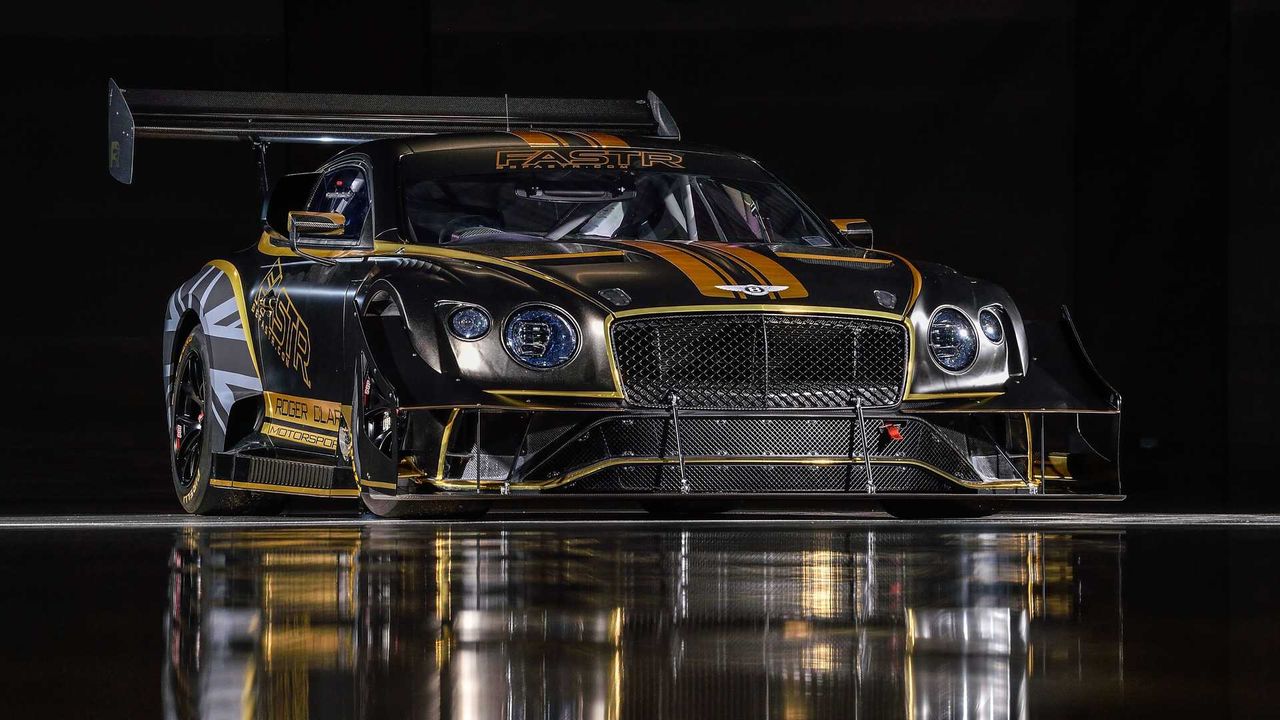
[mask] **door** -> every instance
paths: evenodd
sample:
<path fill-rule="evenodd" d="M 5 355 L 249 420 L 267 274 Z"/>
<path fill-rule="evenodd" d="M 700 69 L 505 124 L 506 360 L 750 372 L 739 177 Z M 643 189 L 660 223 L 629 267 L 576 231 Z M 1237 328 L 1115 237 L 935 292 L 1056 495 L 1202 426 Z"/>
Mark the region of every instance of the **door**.
<path fill-rule="evenodd" d="M 253 296 L 252 307 L 266 393 L 264 433 L 277 440 L 327 452 L 337 452 L 337 434 L 342 421 L 342 405 L 351 401 L 351 379 L 345 369 L 343 341 L 343 310 L 352 280 L 366 269 L 363 262 L 345 261 L 332 266 L 290 252 L 282 256 L 263 256 L 262 278 Z M 357 239 L 371 231 L 369 173 L 363 164 L 349 163 L 330 168 L 322 174 L 305 210 L 342 213 L 346 219 L 345 238 Z"/>

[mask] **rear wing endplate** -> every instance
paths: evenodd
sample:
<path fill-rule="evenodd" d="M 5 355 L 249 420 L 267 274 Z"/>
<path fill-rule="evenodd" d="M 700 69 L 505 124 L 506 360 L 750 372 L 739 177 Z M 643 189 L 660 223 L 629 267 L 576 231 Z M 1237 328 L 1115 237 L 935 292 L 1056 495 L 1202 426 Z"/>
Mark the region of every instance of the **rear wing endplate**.
<path fill-rule="evenodd" d="M 351 144 L 381 138 L 447 132 L 499 131 L 513 129 L 588 130 L 679 139 L 679 128 L 661 100 L 652 92 L 640 100 L 317 94 L 313 93 L 197 91 L 123 89 L 109 80 L 109 170 L 116 181 L 132 183 L 135 139 L 144 137 L 195 139 L 246 140 L 263 145 L 276 142 Z"/>

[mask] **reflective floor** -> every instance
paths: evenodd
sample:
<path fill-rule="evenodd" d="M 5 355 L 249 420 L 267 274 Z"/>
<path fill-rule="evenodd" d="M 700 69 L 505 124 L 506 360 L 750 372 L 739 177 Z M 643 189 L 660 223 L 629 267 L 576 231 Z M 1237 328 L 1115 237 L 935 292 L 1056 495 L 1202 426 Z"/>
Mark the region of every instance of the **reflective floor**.
<path fill-rule="evenodd" d="M 979 718 L 1252 715 L 1276 711 L 1266 690 L 1280 681 L 1276 597 L 1280 530 L 1261 528 L 1176 529 L 1123 527 L 1033 529 L 970 524 L 895 527 L 892 523 L 775 523 L 757 521 L 719 524 L 366 524 L 335 527 L 193 527 L 129 530 L 6 530 L 0 534 L 4 618 L 0 683 L 8 717 L 336 718 Z"/>

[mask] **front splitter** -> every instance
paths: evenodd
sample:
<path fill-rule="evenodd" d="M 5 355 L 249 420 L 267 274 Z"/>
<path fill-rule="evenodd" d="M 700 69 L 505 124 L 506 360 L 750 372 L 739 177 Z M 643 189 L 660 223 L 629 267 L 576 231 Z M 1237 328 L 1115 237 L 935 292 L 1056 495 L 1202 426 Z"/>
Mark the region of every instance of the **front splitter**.
<path fill-rule="evenodd" d="M 782 512 L 859 510 L 877 506 L 883 502 L 934 502 L 977 503 L 996 509 L 1033 506 L 1042 511 L 1048 511 L 1059 505 L 1064 511 L 1081 511 L 1089 503 L 1115 503 L 1125 499 L 1125 495 L 1083 494 L 1070 495 L 1056 494 L 1015 495 L 1011 494 L 864 493 L 763 493 L 741 494 L 706 493 L 674 494 L 642 493 L 610 494 L 513 493 L 505 495 L 490 492 L 417 494 L 396 496 L 364 492 L 361 497 L 372 512 L 383 517 L 397 517 L 480 513 L 490 509 L 517 510 L 614 508 L 625 509 L 663 503 L 686 505 L 693 509 L 701 508 L 766 509 Z"/>

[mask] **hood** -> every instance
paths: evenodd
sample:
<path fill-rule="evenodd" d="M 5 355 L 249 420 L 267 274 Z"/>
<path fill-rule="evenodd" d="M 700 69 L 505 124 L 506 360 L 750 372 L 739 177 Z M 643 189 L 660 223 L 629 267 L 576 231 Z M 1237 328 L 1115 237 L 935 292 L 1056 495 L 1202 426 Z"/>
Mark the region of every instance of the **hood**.
<path fill-rule="evenodd" d="M 918 272 L 908 261 L 885 252 L 788 244 L 670 243 L 615 240 L 583 242 L 518 242 L 459 245 L 457 249 L 514 262 L 549 275 L 618 311 L 670 306 L 705 305 L 792 305 L 863 310 L 904 315 L 919 290 Z"/>

